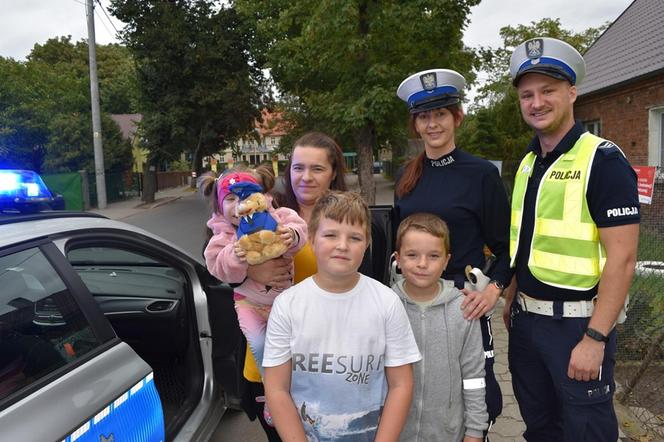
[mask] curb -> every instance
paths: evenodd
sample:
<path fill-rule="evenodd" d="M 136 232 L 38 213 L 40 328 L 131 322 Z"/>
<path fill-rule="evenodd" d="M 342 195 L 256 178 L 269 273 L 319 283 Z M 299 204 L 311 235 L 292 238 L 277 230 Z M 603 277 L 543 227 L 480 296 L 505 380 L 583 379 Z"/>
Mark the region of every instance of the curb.
<path fill-rule="evenodd" d="M 166 197 L 160 198 L 151 203 L 143 203 L 138 205 L 133 208 L 135 209 L 146 210 L 153 209 L 157 207 L 161 206 L 182 198 L 182 196 L 176 196 L 172 197 Z"/>

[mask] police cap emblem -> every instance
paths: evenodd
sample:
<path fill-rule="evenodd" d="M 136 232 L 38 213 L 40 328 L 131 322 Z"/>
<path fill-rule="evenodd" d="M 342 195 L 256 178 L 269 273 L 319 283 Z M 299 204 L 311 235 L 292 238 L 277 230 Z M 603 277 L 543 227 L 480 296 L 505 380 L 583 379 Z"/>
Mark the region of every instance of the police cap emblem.
<path fill-rule="evenodd" d="M 421 75 L 420 78 L 421 83 L 424 90 L 429 91 L 434 90 L 437 86 L 437 81 L 436 74 L 435 72 L 432 72 Z"/>
<path fill-rule="evenodd" d="M 532 60 L 541 58 L 544 50 L 544 44 L 543 39 L 534 39 L 526 42 L 526 51 L 528 58 Z"/>

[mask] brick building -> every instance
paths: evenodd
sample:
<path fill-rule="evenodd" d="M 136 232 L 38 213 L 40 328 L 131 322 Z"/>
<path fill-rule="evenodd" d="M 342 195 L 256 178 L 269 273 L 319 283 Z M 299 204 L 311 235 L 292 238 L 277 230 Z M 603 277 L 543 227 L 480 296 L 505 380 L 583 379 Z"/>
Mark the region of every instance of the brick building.
<path fill-rule="evenodd" d="M 664 21 L 664 0 L 635 0 L 593 44 L 584 55 L 587 66 L 586 80 L 578 87 L 579 94 L 575 107 L 575 117 L 581 120 L 590 131 L 612 141 L 622 148 L 632 165 L 657 167 L 652 205 L 642 205 L 642 226 L 648 226 L 664 233 L 664 223 L 660 220 L 664 208 L 664 33 L 661 26 Z"/>
<path fill-rule="evenodd" d="M 239 158 L 235 158 L 236 161 L 243 161 L 253 165 L 259 164 L 262 162 L 271 161 L 276 157 L 282 161 L 287 160 L 283 154 L 276 155 L 274 151 L 279 147 L 281 138 L 288 133 L 289 127 L 283 120 L 283 114 L 278 111 L 271 112 L 266 109 L 262 109 L 261 114 L 262 122 L 256 121 L 255 128 L 253 136 L 245 136 L 237 142 L 240 153 Z"/>
<path fill-rule="evenodd" d="M 661 28 L 664 21 L 664 2 L 660 0 L 635 0 L 593 44 L 584 55 L 587 66 L 586 80 L 578 87 L 579 96 L 575 106 L 575 116 L 582 121 L 590 131 L 611 140 L 621 147 L 633 165 L 658 166 L 660 178 L 664 161 L 664 33 Z"/>

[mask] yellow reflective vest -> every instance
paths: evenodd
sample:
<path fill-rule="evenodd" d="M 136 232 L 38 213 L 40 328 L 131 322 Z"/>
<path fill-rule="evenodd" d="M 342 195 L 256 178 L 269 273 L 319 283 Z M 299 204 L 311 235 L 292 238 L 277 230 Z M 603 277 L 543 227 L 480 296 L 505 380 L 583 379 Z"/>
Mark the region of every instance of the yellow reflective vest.
<path fill-rule="evenodd" d="M 606 140 L 586 132 L 577 141 L 571 149 L 553 162 L 542 178 L 537 191 L 534 230 L 529 253 L 528 268 L 535 278 L 544 283 L 557 287 L 575 290 L 587 290 L 595 286 L 599 281 L 605 261 L 605 251 L 599 240 L 599 232 L 590 214 L 586 197 L 587 184 L 597 147 Z M 510 237 L 510 248 L 511 266 L 514 267 L 522 225 L 523 207 L 528 181 L 535 165 L 536 155 L 530 151 L 522 161 L 516 173 L 512 202 Z"/>

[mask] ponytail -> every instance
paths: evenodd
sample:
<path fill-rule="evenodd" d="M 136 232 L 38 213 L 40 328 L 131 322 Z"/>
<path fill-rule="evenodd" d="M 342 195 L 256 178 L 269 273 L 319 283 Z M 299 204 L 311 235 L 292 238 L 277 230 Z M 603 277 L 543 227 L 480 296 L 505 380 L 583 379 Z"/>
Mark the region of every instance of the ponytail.
<path fill-rule="evenodd" d="M 261 164 L 251 171 L 253 175 L 255 175 L 257 179 L 263 188 L 263 193 L 268 193 L 274 188 L 275 182 L 275 176 L 273 172 L 272 167 L 266 164 Z"/>
<path fill-rule="evenodd" d="M 198 187 L 203 196 L 209 198 L 211 208 L 214 213 L 221 214 L 217 195 L 217 177 L 213 172 L 209 172 L 199 177 L 198 182 Z"/>

